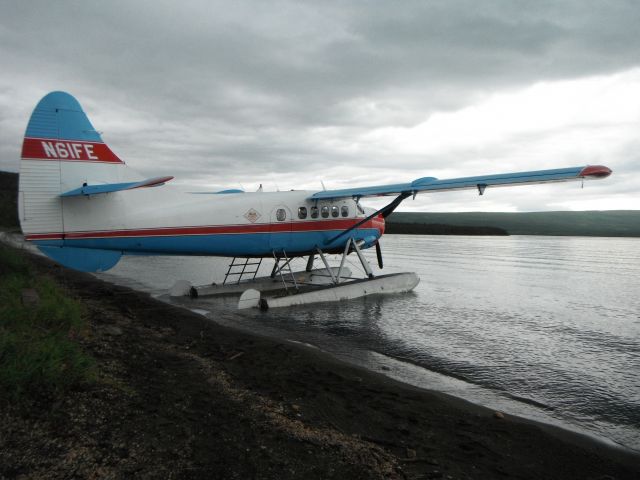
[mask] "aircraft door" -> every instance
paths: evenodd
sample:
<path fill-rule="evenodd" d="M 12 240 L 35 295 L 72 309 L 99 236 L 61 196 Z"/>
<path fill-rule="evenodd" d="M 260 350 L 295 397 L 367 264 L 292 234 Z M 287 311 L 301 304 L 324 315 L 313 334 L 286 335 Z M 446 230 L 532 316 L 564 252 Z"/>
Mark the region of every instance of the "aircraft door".
<path fill-rule="evenodd" d="M 278 205 L 271 211 L 270 222 L 270 235 L 269 244 L 271 249 L 276 251 L 276 253 L 280 253 L 284 250 L 286 252 L 291 248 L 292 236 L 292 223 L 293 219 L 291 210 L 286 205 Z"/>

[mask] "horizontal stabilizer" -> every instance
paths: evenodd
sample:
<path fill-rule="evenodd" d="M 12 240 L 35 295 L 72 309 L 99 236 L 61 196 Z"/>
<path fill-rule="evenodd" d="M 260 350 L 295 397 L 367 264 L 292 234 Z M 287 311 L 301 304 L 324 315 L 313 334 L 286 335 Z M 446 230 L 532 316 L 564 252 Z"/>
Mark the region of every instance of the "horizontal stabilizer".
<path fill-rule="evenodd" d="M 503 186 L 572 181 L 573 180 L 605 178 L 611 174 L 611 170 L 604 166 L 584 166 L 568 168 L 510 173 L 449 179 L 438 179 L 431 177 L 420 178 L 409 183 L 396 184 L 321 191 L 314 193 L 309 200 L 343 198 L 351 197 L 356 198 L 405 194 L 414 195 L 421 192 L 431 192 L 467 189 L 477 189 L 482 194 L 487 186 Z"/>
<path fill-rule="evenodd" d="M 108 270 L 117 264 L 123 254 L 119 251 L 69 247 L 40 246 L 38 248 L 48 257 L 66 267 L 85 272 L 98 272 Z"/>
<path fill-rule="evenodd" d="M 225 190 L 213 192 L 190 192 L 188 193 L 195 194 L 214 194 L 216 195 L 221 194 L 228 194 L 245 193 L 244 190 L 238 189 L 225 189 Z"/>
<path fill-rule="evenodd" d="M 60 194 L 61 197 L 69 197 L 94 195 L 134 189 L 148 187 L 160 186 L 174 178 L 173 176 L 166 176 L 164 177 L 157 177 L 136 182 L 116 183 L 109 184 L 83 185 L 83 186 L 67 192 Z"/>

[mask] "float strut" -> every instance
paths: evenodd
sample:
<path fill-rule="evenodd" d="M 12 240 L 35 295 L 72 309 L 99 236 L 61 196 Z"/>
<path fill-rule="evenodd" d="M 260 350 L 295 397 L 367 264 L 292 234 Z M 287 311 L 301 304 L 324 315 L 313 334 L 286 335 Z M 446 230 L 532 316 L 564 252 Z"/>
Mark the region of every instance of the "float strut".
<path fill-rule="evenodd" d="M 310 254 L 308 260 L 306 267 L 306 271 L 309 272 L 312 270 L 315 259 L 315 254 Z"/>
<path fill-rule="evenodd" d="M 352 240 L 353 245 L 356 252 L 360 260 L 365 271 L 370 279 L 374 278 L 374 276 L 371 270 L 370 266 L 368 262 L 361 252 L 356 242 Z"/>
<path fill-rule="evenodd" d="M 336 284 L 338 283 L 332 271 L 327 262 L 325 257 L 322 251 L 319 247 L 317 247 L 317 251 L 320 257 L 324 264 L 326 269 L 330 276 L 332 280 L 332 283 Z"/>
<path fill-rule="evenodd" d="M 350 246 L 353 241 L 353 238 L 349 238 L 345 246 L 345 250 L 344 250 L 340 265 L 337 276 L 337 282 L 335 283 L 339 283 L 341 279 L 341 275 L 345 261 L 346 258 L 349 252 Z"/>
<path fill-rule="evenodd" d="M 271 278 L 275 278 L 275 277 L 278 272 L 279 261 L 280 259 L 276 257 L 273 269 L 270 275 Z M 275 254 L 274 252 L 274 256 L 275 258 Z"/>

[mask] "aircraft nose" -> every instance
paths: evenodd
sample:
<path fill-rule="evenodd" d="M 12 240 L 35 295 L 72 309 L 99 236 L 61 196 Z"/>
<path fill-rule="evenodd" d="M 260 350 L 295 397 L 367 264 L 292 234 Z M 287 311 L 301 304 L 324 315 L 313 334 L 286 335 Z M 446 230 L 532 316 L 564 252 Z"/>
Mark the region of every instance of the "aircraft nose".
<path fill-rule="evenodd" d="M 385 228 L 385 224 L 386 226 L 385 220 L 382 214 L 379 214 L 378 216 L 373 219 L 373 223 L 374 227 L 378 230 L 379 233 L 378 238 L 382 236 L 384 234 Z"/>

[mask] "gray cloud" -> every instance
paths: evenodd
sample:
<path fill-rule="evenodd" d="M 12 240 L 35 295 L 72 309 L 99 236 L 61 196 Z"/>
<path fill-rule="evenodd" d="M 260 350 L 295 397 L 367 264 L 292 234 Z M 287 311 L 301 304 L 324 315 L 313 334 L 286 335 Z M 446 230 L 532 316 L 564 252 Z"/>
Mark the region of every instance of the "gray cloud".
<path fill-rule="evenodd" d="M 640 6 L 633 2 L 576 1 L 552 2 L 505 1 L 357 2 L 221 2 L 117 1 L 105 2 L 41 1 L 19 2 L 0 0 L 0 58 L 4 71 L 0 83 L 0 168 L 16 171 L 20 142 L 31 109 L 42 95 L 57 88 L 74 93 L 114 149 L 145 174 L 173 173 L 185 180 L 209 181 L 219 187 L 242 178 L 249 182 L 283 171 L 304 181 L 320 167 L 331 172 L 343 164 L 376 170 L 396 166 L 409 176 L 450 166 L 454 158 L 428 158 L 377 151 L 348 148 L 351 143 L 375 127 L 414 126 L 434 113 L 461 108 L 496 92 L 525 87 L 536 82 L 577 78 L 626 70 L 640 64 Z M 469 151 L 467 161 L 482 151 Z"/>

